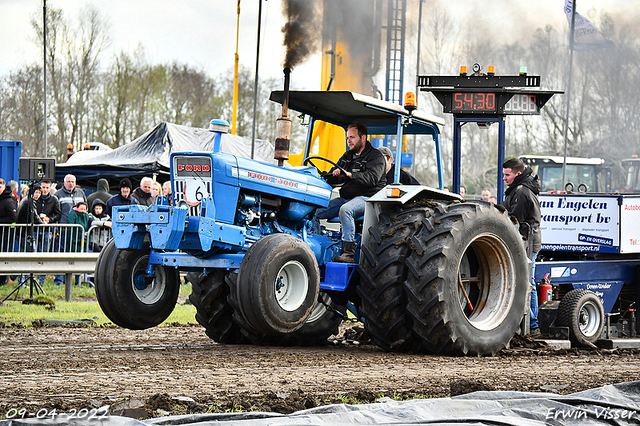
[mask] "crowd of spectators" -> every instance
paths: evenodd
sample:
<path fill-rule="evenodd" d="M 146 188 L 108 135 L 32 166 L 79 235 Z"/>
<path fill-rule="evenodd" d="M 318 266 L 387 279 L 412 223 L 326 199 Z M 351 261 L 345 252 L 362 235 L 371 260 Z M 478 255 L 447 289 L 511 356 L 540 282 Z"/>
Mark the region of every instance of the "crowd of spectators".
<path fill-rule="evenodd" d="M 49 181 L 34 182 L 29 185 L 21 185 L 15 181 L 6 182 L 0 178 L 0 252 L 17 251 L 36 251 L 40 252 L 57 251 L 79 252 L 84 251 L 100 251 L 106 244 L 111 236 L 111 219 L 113 206 L 136 204 L 147 206 L 157 203 L 171 203 L 171 183 L 166 181 L 164 186 L 149 177 L 142 178 L 139 187 L 133 189 L 130 178 L 121 179 L 117 193 L 111 194 L 107 179 L 99 179 L 96 189 L 87 196 L 82 188 L 78 186 L 75 175 L 67 174 L 62 183 L 58 185 Z M 83 228 L 75 227 L 73 232 L 66 228 L 64 233 L 55 227 L 37 226 L 27 231 L 16 234 L 16 227 L 6 226 L 13 224 L 45 225 L 66 224 L 76 224 Z M 63 284 L 64 276 L 56 276 L 54 280 L 56 284 Z M 91 239 L 86 239 L 87 232 L 93 228 L 100 232 L 91 233 Z M 7 276 L 0 276 L 0 285 L 6 284 Z M 44 276 L 40 276 L 40 283 L 44 282 Z M 88 247 L 83 246 L 88 242 Z"/>

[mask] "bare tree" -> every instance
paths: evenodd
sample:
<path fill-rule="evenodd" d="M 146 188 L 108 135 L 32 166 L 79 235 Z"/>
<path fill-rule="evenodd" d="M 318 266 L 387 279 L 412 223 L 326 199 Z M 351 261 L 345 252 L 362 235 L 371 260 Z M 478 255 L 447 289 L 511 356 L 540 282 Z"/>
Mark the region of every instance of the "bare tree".
<path fill-rule="evenodd" d="M 102 52 L 109 44 L 108 24 L 95 8 L 89 7 L 82 10 L 78 27 L 75 31 L 70 33 L 71 37 L 68 41 L 65 52 L 66 56 L 65 60 L 68 74 L 67 87 L 67 94 L 69 107 L 68 116 L 70 127 L 69 143 L 79 147 L 88 132 L 89 124 L 88 115 L 90 106 L 99 84 L 100 70 L 100 60 Z"/>
<path fill-rule="evenodd" d="M 47 135 L 50 142 L 49 149 L 55 155 L 65 152 L 67 136 L 67 124 L 66 120 L 67 100 L 64 92 L 65 82 L 68 78 L 64 73 L 61 59 L 63 46 L 67 37 L 67 26 L 62 9 L 51 8 L 47 9 L 47 42 L 46 51 L 48 99 L 54 102 L 47 102 L 53 108 L 48 108 L 54 127 L 48 126 L 48 132 L 53 134 Z M 35 42 L 39 47 L 43 47 L 43 39 L 42 12 L 30 22 L 36 33 Z"/>
<path fill-rule="evenodd" d="M 23 141 L 23 155 L 28 156 L 41 155 L 43 148 L 43 106 L 42 101 L 43 97 L 41 80 L 42 68 L 35 65 L 10 73 L 7 79 L 7 87 L 3 90 L 0 114 L 3 119 L 2 130 L 0 138 L 19 140 Z"/>

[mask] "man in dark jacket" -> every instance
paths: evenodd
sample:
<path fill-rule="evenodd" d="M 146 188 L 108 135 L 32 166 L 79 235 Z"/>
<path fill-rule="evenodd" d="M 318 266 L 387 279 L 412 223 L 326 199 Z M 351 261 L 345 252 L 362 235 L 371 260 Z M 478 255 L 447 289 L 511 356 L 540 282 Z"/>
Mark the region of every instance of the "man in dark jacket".
<path fill-rule="evenodd" d="M 0 223 L 7 224 L 11 224 L 16 221 L 17 213 L 17 199 L 10 188 L 6 185 L 4 180 L 0 178 Z"/>
<path fill-rule="evenodd" d="M 86 203 L 86 196 L 83 190 L 76 186 L 76 177 L 71 174 L 67 174 L 64 179 L 63 187 L 58 190 L 55 195 L 58 199 L 60 204 L 61 214 L 59 221 L 61 223 L 67 223 L 67 216 L 70 211 L 78 202 L 83 201 Z"/>
<path fill-rule="evenodd" d="M 6 225 L 16 222 L 17 214 L 17 200 L 10 187 L 6 186 L 5 180 L 0 178 L 0 224 Z M 0 251 L 8 252 L 13 251 L 14 233 L 10 226 L 0 227 Z M 6 284 L 6 276 L 0 276 L 0 285 Z"/>
<path fill-rule="evenodd" d="M 537 315 L 538 311 L 537 294 L 534 275 L 536 257 L 541 248 L 541 235 L 540 226 L 541 216 L 538 196 L 541 186 L 538 176 L 534 175 L 531 168 L 526 166 L 516 157 L 503 163 L 503 180 L 508 186 L 505 192 L 504 206 L 511 215 L 517 217 L 520 232 L 531 248 L 528 253 L 532 261 L 531 280 L 532 290 L 531 295 L 530 328 L 531 335 L 535 336 L 540 334 Z"/>
<path fill-rule="evenodd" d="M 113 219 L 113 207 L 117 206 L 134 204 L 138 204 L 137 200 L 131 197 L 131 192 L 132 186 L 131 182 L 128 178 L 124 178 L 120 181 L 119 188 L 119 193 L 113 196 L 107 201 L 106 206 L 106 210 L 108 215 Z"/>
<path fill-rule="evenodd" d="M 67 174 L 64 179 L 63 187 L 56 191 L 55 196 L 58 197 L 61 214 L 58 222 L 66 224 L 68 214 L 77 203 L 81 201 L 86 203 L 86 196 L 83 190 L 76 185 L 76 177 L 72 174 Z M 56 250 L 65 251 L 64 246 L 65 242 L 63 238 L 58 238 L 55 244 Z M 64 275 L 55 275 L 54 282 L 58 285 L 62 285 L 64 279 Z"/>
<path fill-rule="evenodd" d="M 61 216 L 61 211 L 58 198 L 51 193 L 51 181 L 41 181 L 40 184 L 42 191 L 42 195 L 36 203 L 38 213 L 43 223 L 50 225 L 58 223 Z M 53 227 L 46 227 L 42 232 L 42 237 L 40 240 L 40 247 L 38 247 L 38 251 L 45 252 L 52 252 L 54 239 L 52 232 Z M 45 275 L 39 275 L 39 281 L 40 285 L 44 285 Z"/>
<path fill-rule="evenodd" d="M 355 219 L 363 215 L 367 199 L 386 186 L 385 159 L 381 152 L 372 146 L 367 139 L 368 134 L 366 126 L 359 123 L 353 123 L 347 127 L 347 143 L 349 150 L 337 162 L 338 167 L 334 167 L 323 176 L 329 184 L 336 185 L 342 184 L 340 191 L 340 197 L 332 200 L 326 209 L 318 210 L 317 219 L 329 219 L 339 215 L 342 230 L 342 254 L 334 258 L 335 262 L 353 263 L 356 245 L 355 236 Z"/>
<path fill-rule="evenodd" d="M 56 197 L 51 194 L 51 181 L 41 181 L 40 183 L 42 194 L 37 203 L 37 210 L 39 213 L 43 222 L 49 224 L 58 223 L 61 216 L 61 211 L 59 201 Z"/>
<path fill-rule="evenodd" d="M 87 197 L 87 202 L 88 206 L 93 206 L 94 199 L 99 199 L 105 204 L 111 198 L 111 194 L 109 193 L 110 187 L 109 189 L 109 184 L 107 180 L 102 178 L 97 181 L 97 187 L 96 191 L 91 194 Z"/>
<path fill-rule="evenodd" d="M 395 169 L 394 158 L 392 152 L 388 147 L 383 146 L 378 148 L 385 158 L 386 164 L 386 179 L 387 185 L 394 183 L 395 177 Z M 410 174 L 401 168 L 400 171 L 400 176 L 399 183 L 406 185 L 420 185 L 420 183 Z"/>
<path fill-rule="evenodd" d="M 140 186 L 132 192 L 131 197 L 135 199 L 139 205 L 150 206 L 155 203 L 155 197 L 152 195 L 151 190 L 153 184 L 153 180 L 148 177 L 143 177 L 140 182 Z"/>
<path fill-rule="evenodd" d="M 40 217 L 38 209 L 38 202 L 42 194 L 40 183 L 33 183 L 29 188 L 29 195 L 21 200 L 18 206 L 17 217 L 16 222 L 23 224 L 42 224 L 43 222 Z"/>

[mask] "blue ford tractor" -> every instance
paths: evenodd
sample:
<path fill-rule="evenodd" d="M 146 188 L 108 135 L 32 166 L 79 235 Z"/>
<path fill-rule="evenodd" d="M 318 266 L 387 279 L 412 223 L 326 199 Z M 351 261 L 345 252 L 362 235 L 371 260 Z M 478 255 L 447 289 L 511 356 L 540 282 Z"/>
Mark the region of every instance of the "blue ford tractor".
<path fill-rule="evenodd" d="M 284 168 L 220 152 L 221 128 L 217 129 L 214 152 L 182 152 L 171 154 L 173 205 L 123 206 L 113 210 L 113 240 L 103 249 L 96 266 L 95 281 L 98 300 L 105 314 L 117 325 L 131 329 L 144 329 L 158 325 L 170 315 L 178 298 L 180 271 L 192 285 L 190 300 L 197 310 L 196 318 L 211 339 L 224 344 L 319 345 L 337 331 L 348 310 L 362 322 L 376 343 L 387 350 L 443 354 L 492 355 L 504 347 L 519 329 L 526 310 L 529 276 L 525 247 L 515 225 L 501 207 L 484 201 L 464 200 L 456 194 L 443 191 L 439 130 L 442 119 L 351 92 L 277 91 L 270 98 L 310 117 L 303 167 Z M 309 156 L 314 125 L 322 121 L 346 128 L 352 121 L 362 122 L 372 135 L 394 135 L 398 141 L 410 134 L 432 135 L 438 164 L 440 189 L 391 184 L 369 199 L 358 231 L 355 264 L 331 262 L 341 249 L 339 228 L 328 224 L 314 225 L 315 210 L 328 206 L 333 188 L 322 179 L 316 166 L 324 159 Z M 396 158 L 400 158 L 401 144 L 396 144 Z M 276 140 L 276 154 L 283 148 Z"/>

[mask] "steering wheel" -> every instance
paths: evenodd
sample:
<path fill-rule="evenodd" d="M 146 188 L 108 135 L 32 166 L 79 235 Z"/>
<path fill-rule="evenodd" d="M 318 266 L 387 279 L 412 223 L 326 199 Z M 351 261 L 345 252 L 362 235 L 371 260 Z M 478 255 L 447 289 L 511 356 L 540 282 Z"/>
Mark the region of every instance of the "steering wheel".
<path fill-rule="evenodd" d="M 346 175 L 347 171 L 341 167 L 331 160 L 328 159 L 324 157 L 316 156 L 309 156 L 303 160 L 302 164 L 305 165 L 308 163 L 310 164 L 317 169 L 320 174 L 320 169 L 310 160 L 321 160 L 326 162 L 332 165 L 340 170 Z"/>

